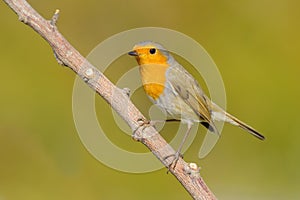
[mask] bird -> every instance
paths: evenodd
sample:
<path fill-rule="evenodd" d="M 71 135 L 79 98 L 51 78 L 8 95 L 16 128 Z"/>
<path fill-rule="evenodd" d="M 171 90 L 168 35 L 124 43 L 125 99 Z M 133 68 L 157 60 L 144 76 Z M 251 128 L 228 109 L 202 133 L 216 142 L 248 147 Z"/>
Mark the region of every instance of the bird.
<path fill-rule="evenodd" d="M 144 90 L 152 102 L 166 112 L 169 119 L 174 120 L 181 121 L 181 123 L 187 124 L 187 129 L 183 138 L 175 154 L 165 157 L 174 157 L 169 167 L 172 165 L 175 167 L 178 160 L 182 155 L 181 152 L 183 145 L 187 138 L 194 123 L 199 123 L 209 130 L 210 132 L 220 134 L 215 125 L 215 121 L 223 121 L 239 127 L 245 130 L 260 140 L 264 140 L 266 138 L 253 128 L 227 112 L 208 98 L 208 97 L 203 91 L 196 79 L 173 57 L 169 51 L 160 44 L 152 41 L 143 41 L 134 45 L 133 49 L 128 54 L 136 59 L 139 66 L 139 70 Z"/>

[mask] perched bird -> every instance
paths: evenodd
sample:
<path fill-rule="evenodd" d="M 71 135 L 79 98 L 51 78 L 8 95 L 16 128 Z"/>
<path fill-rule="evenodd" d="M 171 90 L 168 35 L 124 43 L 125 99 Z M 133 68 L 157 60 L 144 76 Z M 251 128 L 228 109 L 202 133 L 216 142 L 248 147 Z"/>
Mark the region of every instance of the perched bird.
<path fill-rule="evenodd" d="M 154 104 L 155 104 L 165 111 L 170 119 L 180 120 L 181 122 L 186 123 L 188 128 L 180 145 L 175 155 L 169 155 L 174 157 L 173 163 L 175 168 L 178 158 L 181 156 L 180 152 L 193 124 L 197 122 L 201 124 L 212 132 L 219 134 L 219 133 L 214 123 L 215 120 L 224 121 L 236 126 L 240 127 L 259 139 L 264 140 L 264 136 L 248 125 L 225 111 L 209 99 L 204 93 L 195 78 L 177 62 L 171 54 L 160 44 L 150 41 L 146 41 L 136 44 L 128 54 L 135 57 L 139 65 L 139 69 L 144 90 Z"/>

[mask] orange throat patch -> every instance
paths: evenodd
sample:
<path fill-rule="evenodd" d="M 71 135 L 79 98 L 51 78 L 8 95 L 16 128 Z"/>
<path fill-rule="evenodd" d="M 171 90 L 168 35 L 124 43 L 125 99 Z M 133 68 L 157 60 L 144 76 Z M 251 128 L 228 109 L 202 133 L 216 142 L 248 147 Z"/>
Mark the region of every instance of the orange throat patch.
<path fill-rule="evenodd" d="M 152 65 L 144 65 L 140 66 L 140 70 L 143 86 L 144 89 L 147 94 L 155 100 L 157 100 L 163 92 L 165 87 L 166 77 L 166 71 L 168 67 L 167 65 L 154 65 L 150 64 Z"/>

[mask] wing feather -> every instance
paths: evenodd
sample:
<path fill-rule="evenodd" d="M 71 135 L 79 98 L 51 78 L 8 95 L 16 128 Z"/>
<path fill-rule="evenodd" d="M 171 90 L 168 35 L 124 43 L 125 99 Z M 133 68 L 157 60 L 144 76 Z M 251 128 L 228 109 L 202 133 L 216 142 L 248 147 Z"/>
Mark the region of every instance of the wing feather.
<path fill-rule="evenodd" d="M 169 68 L 167 73 L 169 83 L 171 86 L 185 103 L 194 111 L 199 118 L 202 124 L 207 128 L 212 131 L 217 133 L 217 130 L 211 118 L 211 113 L 208 104 L 210 100 L 206 96 L 197 82 L 188 71 L 186 71 L 180 64 L 176 64 Z"/>

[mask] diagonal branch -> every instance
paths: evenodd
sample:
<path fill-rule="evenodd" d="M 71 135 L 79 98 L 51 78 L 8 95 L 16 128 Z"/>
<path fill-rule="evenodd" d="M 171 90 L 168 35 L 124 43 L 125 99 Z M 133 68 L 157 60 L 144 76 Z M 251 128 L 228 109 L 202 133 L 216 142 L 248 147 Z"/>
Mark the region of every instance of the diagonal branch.
<path fill-rule="evenodd" d="M 66 66 L 73 70 L 79 77 L 110 104 L 113 109 L 118 113 L 134 132 L 134 137 L 142 143 L 167 167 L 170 163 L 170 159 L 163 159 L 168 155 L 174 154 L 175 152 L 172 148 L 159 134 L 152 126 L 145 126 L 144 128 L 140 128 L 140 119 L 146 120 L 145 118 L 129 99 L 127 92 L 128 91 L 118 88 L 113 84 L 96 68 L 89 63 L 60 33 L 55 25 L 59 15 L 59 11 L 57 9 L 51 20 L 46 20 L 41 16 L 24 0 L 3 0 L 19 17 L 19 20 L 28 25 L 47 41 L 53 50 L 57 61 L 62 65 Z M 208 200 L 209 199 L 217 199 L 205 184 L 199 173 L 199 169 L 197 165 L 193 163 L 187 163 L 182 159 L 180 158 L 175 168 L 170 168 L 170 172 L 174 175 L 194 199 Z"/>

